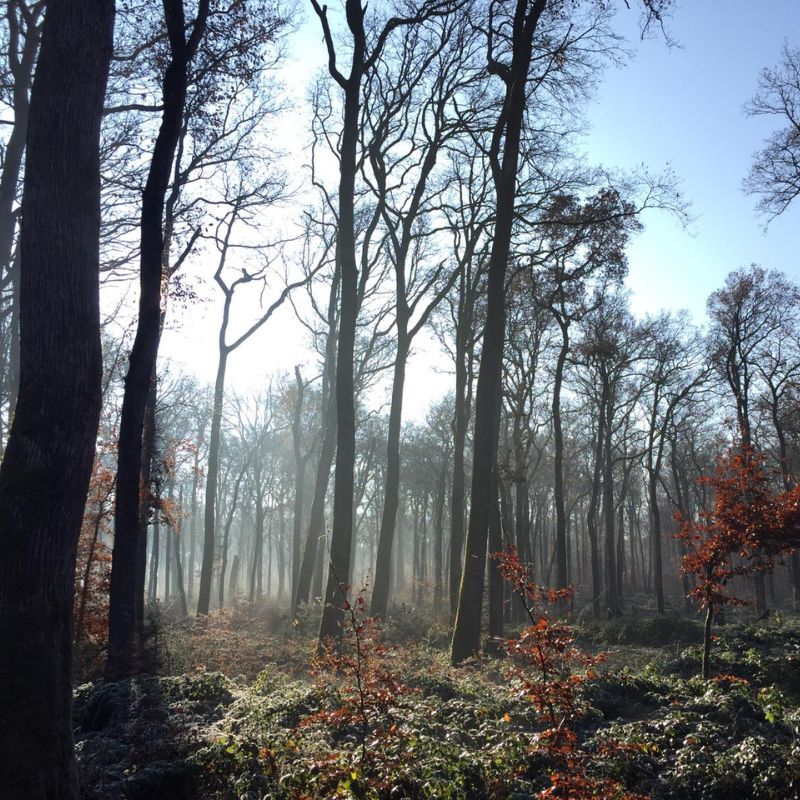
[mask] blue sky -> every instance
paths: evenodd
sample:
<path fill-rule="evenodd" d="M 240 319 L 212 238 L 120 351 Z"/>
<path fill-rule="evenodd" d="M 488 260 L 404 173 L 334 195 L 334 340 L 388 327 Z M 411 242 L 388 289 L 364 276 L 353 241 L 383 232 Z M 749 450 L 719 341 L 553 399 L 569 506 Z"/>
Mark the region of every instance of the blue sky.
<path fill-rule="evenodd" d="M 708 294 L 720 286 L 730 269 L 752 263 L 781 270 L 800 282 L 800 204 L 769 225 L 767 232 L 754 210 L 755 200 L 742 192 L 741 185 L 752 156 L 766 134 L 776 126 L 776 121 L 746 117 L 741 108 L 756 89 L 759 71 L 778 62 L 784 39 L 800 47 L 800 2 L 796 0 L 686 0 L 675 11 L 668 27 L 679 47 L 668 48 L 660 37 L 637 42 L 634 13 L 619 12 L 617 22 L 637 51 L 634 60 L 622 69 L 608 70 L 588 114 L 593 126 L 585 144 L 590 160 L 617 167 L 633 167 L 642 163 L 655 170 L 669 162 L 679 177 L 696 219 L 687 233 L 666 215 L 653 213 L 645 219 L 646 229 L 631 246 L 629 285 L 634 294 L 634 309 L 641 314 L 667 308 L 688 308 L 700 323 Z"/>
<path fill-rule="evenodd" d="M 619 10 L 615 25 L 636 52 L 629 65 L 605 72 L 588 112 L 591 127 L 583 144 L 590 162 L 616 168 L 634 168 L 643 164 L 655 172 L 669 163 L 680 179 L 695 218 L 690 231 L 683 230 L 670 215 L 654 212 L 646 215 L 644 232 L 638 235 L 629 250 L 633 309 L 640 314 L 685 308 L 702 324 L 707 295 L 721 286 L 729 270 L 752 263 L 779 269 L 800 283 L 800 204 L 770 224 L 767 232 L 754 210 L 755 200 L 742 192 L 741 185 L 753 153 L 777 122 L 746 117 L 741 107 L 755 91 L 760 69 L 778 62 L 784 39 L 800 47 L 800 0 L 686 0 L 675 10 L 668 28 L 679 46 L 668 48 L 660 36 L 639 42 L 636 11 Z M 301 331 L 286 308 L 231 359 L 229 387 L 243 393 L 264 383 L 264 375 L 308 360 Z M 291 46 L 284 79 L 296 105 L 287 145 L 300 158 L 308 135 L 297 128 L 308 120 L 303 105 L 308 80 L 324 64 L 324 50 L 317 21 L 308 5 L 301 6 L 306 18 Z M 199 307 L 190 319 L 177 319 L 165 336 L 164 351 L 203 380 L 213 381 L 219 308 L 216 302 Z M 409 417 L 423 418 L 429 403 L 451 389 L 452 377 L 439 371 L 447 367 L 434 341 L 421 339 L 409 366 L 405 408 Z M 339 17 L 340 5 L 331 3 L 331 16 Z"/>

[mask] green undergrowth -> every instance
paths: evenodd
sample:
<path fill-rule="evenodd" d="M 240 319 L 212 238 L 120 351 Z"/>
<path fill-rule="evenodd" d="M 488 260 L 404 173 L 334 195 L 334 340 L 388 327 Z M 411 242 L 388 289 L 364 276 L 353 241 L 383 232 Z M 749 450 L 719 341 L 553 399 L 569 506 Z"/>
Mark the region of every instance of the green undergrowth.
<path fill-rule="evenodd" d="M 505 661 L 488 659 L 455 669 L 449 665 L 435 622 L 417 644 L 402 636 L 416 621 L 408 618 L 390 627 L 384 665 L 398 681 L 385 708 L 372 714 L 367 731 L 341 710 L 348 689 L 337 680 L 311 679 L 296 670 L 297 652 L 310 652 L 308 638 L 285 647 L 260 645 L 258 653 L 271 651 L 275 658 L 252 676 L 248 670 L 196 670 L 175 676 L 143 677 L 115 684 L 86 684 L 75 691 L 75 731 L 84 798 L 148 798 L 228 800 L 274 798 L 480 799 L 533 798 L 548 787 L 553 764 L 531 748 L 541 728 L 530 702 L 520 694 Z M 683 643 L 652 647 L 650 621 L 633 620 L 616 626 L 613 660 L 582 684 L 586 707 L 577 729 L 581 749 L 592 754 L 595 774 L 621 781 L 628 790 L 658 800 L 798 800 L 800 796 L 800 628 L 796 623 L 722 627 L 712 653 L 717 678 L 705 682 L 698 677 L 700 650 L 689 628 Z M 581 630 L 581 641 L 599 645 L 597 630 Z M 626 648 L 637 657 L 624 665 Z"/>

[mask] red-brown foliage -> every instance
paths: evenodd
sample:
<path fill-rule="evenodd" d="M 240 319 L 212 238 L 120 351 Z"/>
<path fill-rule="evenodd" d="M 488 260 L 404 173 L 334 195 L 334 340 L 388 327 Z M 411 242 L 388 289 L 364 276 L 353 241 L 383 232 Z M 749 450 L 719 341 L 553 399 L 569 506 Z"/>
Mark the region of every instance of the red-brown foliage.
<path fill-rule="evenodd" d="M 558 766 L 549 776 L 551 785 L 539 794 L 539 798 L 562 798 L 570 800 L 640 800 L 640 796 L 628 792 L 615 780 L 593 774 L 595 757 L 581 748 L 576 727 L 587 706 L 579 692 L 584 681 L 594 675 L 592 669 L 604 657 L 588 655 L 574 645 L 574 636 L 567 626 L 551 618 L 547 607 L 561 605 L 572 596 L 572 589 L 550 590 L 531 581 L 529 567 L 520 561 L 516 548 L 512 546 L 508 550 L 492 554 L 498 560 L 502 576 L 510 582 L 520 598 L 532 624 L 523 630 L 519 638 L 506 641 L 505 648 L 514 663 L 514 672 L 521 694 L 531 701 L 541 720 L 544 729 L 535 736 L 533 749 L 550 757 Z M 610 759 L 621 745 L 606 740 L 599 758 Z"/>
<path fill-rule="evenodd" d="M 748 602 L 730 594 L 730 581 L 735 576 L 770 570 L 776 557 L 789 553 L 800 544 L 800 487 L 782 492 L 772 491 L 772 478 L 765 469 L 763 456 L 749 448 L 737 448 L 719 458 L 714 474 L 699 479 L 714 490 L 714 503 L 711 511 L 703 510 L 698 521 L 675 516 L 681 524 L 680 536 L 687 549 L 682 566 L 684 573 L 696 575 L 697 583 L 691 594 L 702 607 L 711 608 L 726 604 L 742 604 Z"/>

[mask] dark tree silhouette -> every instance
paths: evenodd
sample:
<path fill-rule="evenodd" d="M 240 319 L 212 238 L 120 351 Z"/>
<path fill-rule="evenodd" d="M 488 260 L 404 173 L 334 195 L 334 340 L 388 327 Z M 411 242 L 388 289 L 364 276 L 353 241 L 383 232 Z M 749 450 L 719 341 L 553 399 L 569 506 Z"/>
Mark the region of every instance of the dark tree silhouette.
<path fill-rule="evenodd" d="M 142 446 L 146 407 L 152 391 L 162 321 L 161 308 L 165 235 L 163 228 L 166 198 L 174 160 L 183 125 L 190 64 L 204 35 L 210 0 L 200 0 L 197 16 L 191 26 L 187 26 L 183 0 L 164 0 L 164 15 L 170 48 L 170 60 L 163 78 L 163 108 L 160 128 L 155 142 L 146 184 L 142 196 L 140 240 L 140 290 L 137 331 L 131 352 L 121 416 L 118 455 L 117 497 L 110 605 L 108 675 L 118 677 L 128 675 L 133 667 L 133 653 L 136 625 L 137 555 L 140 551 L 142 477 L 143 469 L 149 470 L 149 459 L 143 460 Z"/>
<path fill-rule="evenodd" d="M 758 196 L 757 209 L 771 219 L 783 213 L 800 194 L 800 49 L 790 47 L 787 42 L 783 49 L 781 62 L 777 67 L 764 69 L 761 74 L 757 93 L 746 106 L 746 112 L 752 116 L 767 116 L 776 118 L 784 125 L 767 139 L 762 148 L 755 154 L 749 174 L 744 183 L 746 190 Z"/>
<path fill-rule="evenodd" d="M 72 744 L 71 699 L 71 646 L 76 549 L 91 471 L 101 403 L 101 356 L 98 290 L 100 207 L 99 136 L 104 94 L 112 48 L 114 0 L 51 0 L 48 7 L 30 105 L 20 241 L 20 388 L 14 421 L 0 471 L 0 528 L 5 546 L 0 571 L 0 717 L 10 734 L 0 754 L 0 784 L 4 798 L 77 800 L 78 792 Z"/>

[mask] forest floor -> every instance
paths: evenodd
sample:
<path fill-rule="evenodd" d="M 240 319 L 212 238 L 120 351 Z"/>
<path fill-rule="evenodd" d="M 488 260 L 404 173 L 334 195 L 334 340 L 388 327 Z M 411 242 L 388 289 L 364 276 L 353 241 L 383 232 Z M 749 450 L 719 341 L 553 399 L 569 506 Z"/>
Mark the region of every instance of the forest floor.
<path fill-rule="evenodd" d="M 365 635 L 362 650 L 338 659 L 339 676 L 332 680 L 329 671 L 309 674 L 314 619 L 291 623 L 278 615 L 242 611 L 213 613 L 206 624 L 162 624 L 153 642 L 160 661 L 158 673 L 116 683 L 85 683 L 75 690 L 74 726 L 83 797 L 89 800 L 165 800 L 293 798 L 425 798 L 438 799 L 573 797 L 556 791 L 558 771 L 585 771 L 587 784 L 587 798 L 648 797 L 657 800 L 800 800 L 800 618 L 778 614 L 758 625 L 732 624 L 717 628 L 712 657 L 715 679 L 699 679 L 702 629 L 698 621 L 681 618 L 629 618 L 575 629 L 577 644 L 587 652 L 606 652 L 606 659 L 576 683 L 579 698 L 573 754 L 542 747 L 544 726 L 509 659 L 483 658 L 456 669 L 448 664 L 446 627 L 411 609 L 389 621 L 378 645 Z"/>

